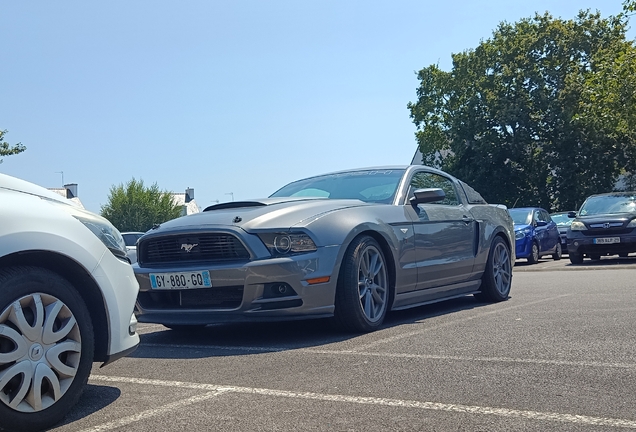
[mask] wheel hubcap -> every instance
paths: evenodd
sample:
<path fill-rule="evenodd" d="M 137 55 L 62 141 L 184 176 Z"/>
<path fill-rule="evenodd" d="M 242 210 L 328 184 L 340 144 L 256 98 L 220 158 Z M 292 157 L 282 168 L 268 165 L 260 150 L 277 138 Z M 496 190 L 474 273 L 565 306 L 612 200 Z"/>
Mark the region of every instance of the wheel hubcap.
<path fill-rule="evenodd" d="M 21 298 L 6 307 L 0 314 L 0 401 L 12 409 L 26 413 L 41 411 L 51 406 L 64 395 L 72 383 L 79 365 L 81 354 L 81 338 L 78 324 L 70 309 L 61 301 L 50 294 L 36 293 Z"/>
<path fill-rule="evenodd" d="M 362 254 L 358 269 L 358 284 L 360 304 L 363 312 L 368 320 L 372 322 L 377 322 L 382 317 L 387 304 L 388 291 L 387 274 L 385 263 L 379 250 L 374 247 L 368 246 Z"/>

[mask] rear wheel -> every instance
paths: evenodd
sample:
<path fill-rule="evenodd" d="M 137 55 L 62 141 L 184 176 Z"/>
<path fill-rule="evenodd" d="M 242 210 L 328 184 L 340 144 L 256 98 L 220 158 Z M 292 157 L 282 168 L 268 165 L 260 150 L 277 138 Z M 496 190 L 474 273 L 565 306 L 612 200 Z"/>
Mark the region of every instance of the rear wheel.
<path fill-rule="evenodd" d="M 346 331 L 367 332 L 375 330 L 381 325 L 387 312 L 390 294 L 388 271 L 384 255 L 377 241 L 369 236 L 362 236 L 352 242 L 345 254 L 339 276 L 336 293 L 334 318 L 338 326 Z"/>
<path fill-rule="evenodd" d="M 531 264 L 536 264 L 539 260 L 540 259 L 539 252 L 539 247 L 537 243 L 533 242 L 531 247 L 531 251 L 530 255 L 527 259 L 528 263 Z"/>
<path fill-rule="evenodd" d="M 583 255 L 582 253 L 578 253 L 570 252 L 568 255 L 571 263 L 574 264 L 579 264 L 583 263 Z"/>
<path fill-rule="evenodd" d="M 87 381 L 92 366 L 94 349 L 94 337 L 92 323 L 85 304 L 73 286 L 53 271 L 35 267 L 16 267 L 0 271 L 0 416 L 2 428 L 9 430 L 32 431 L 45 429 L 59 422 L 77 402 Z"/>
<path fill-rule="evenodd" d="M 560 260 L 562 257 L 562 248 L 560 243 L 557 243 L 555 252 L 552 256 L 553 260 Z"/>
<path fill-rule="evenodd" d="M 501 301 L 508 298 L 511 286 L 512 278 L 512 264 L 510 250 L 504 240 L 500 237 L 496 237 L 493 241 L 489 253 L 485 271 L 482 277 L 481 291 L 474 296 L 481 300 L 495 302 Z"/>

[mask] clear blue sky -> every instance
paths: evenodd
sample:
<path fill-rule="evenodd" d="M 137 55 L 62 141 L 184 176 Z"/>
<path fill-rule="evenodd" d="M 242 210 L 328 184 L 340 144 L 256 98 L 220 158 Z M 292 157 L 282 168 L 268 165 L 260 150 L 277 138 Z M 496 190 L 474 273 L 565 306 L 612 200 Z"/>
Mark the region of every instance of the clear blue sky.
<path fill-rule="evenodd" d="M 4 158 L 0 171 L 48 187 L 62 187 L 62 182 L 78 184 L 79 197 L 88 209 L 97 212 L 107 201 L 110 188 L 134 178 L 176 193 L 192 187 L 201 208 L 218 201 L 239 200 L 267 196 L 289 181 L 324 172 L 368 166 L 409 163 L 416 149 L 415 132 L 406 104 L 416 99 L 416 71 L 436 62 L 447 71 L 451 66 L 451 54 L 476 47 L 480 40 L 489 38 L 500 21 L 513 22 L 548 10 L 554 17 L 573 18 L 580 9 L 600 10 L 604 16 L 621 12 L 621 0 L 447 1 L 404 0 L 378 1 L 340 0 L 120 1 L 4 1 L 0 7 L 0 129 L 7 129 L 6 141 L 27 146 L 25 153 Z"/>

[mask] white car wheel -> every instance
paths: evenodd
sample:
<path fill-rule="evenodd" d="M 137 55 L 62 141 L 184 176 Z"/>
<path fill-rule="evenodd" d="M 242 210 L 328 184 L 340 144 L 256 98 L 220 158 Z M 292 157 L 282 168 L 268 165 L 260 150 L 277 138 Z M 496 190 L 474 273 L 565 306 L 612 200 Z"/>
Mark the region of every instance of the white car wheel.
<path fill-rule="evenodd" d="M 0 271 L 0 428 L 25 431 L 42 429 L 59 422 L 76 402 L 88 378 L 92 364 L 94 339 L 91 322 L 85 305 L 70 283 L 55 273 L 41 268 L 20 267 Z"/>

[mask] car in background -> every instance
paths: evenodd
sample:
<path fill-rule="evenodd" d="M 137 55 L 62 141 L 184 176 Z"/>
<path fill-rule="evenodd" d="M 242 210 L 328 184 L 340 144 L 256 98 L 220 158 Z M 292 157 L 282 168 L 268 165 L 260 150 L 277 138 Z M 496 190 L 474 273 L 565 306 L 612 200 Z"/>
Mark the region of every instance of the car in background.
<path fill-rule="evenodd" d="M 569 257 L 572 264 L 581 264 L 586 255 L 593 260 L 599 260 L 601 256 L 617 254 L 621 257 L 627 257 L 629 253 L 636 252 L 636 191 L 627 191 L 592 195 L 587 198 L 577 213 L 571 212 L 572 221 L 567 237 Z"/>
<path fill-rule="evenodd" d="M 572 219 L 569 215 L 574 211 L 565 211 L 563 212 L 558 212 L 550 214 L 551 219 L 557 224 L 557 228 L 559 232 L 560 239 L 562 251 L 563 255 L 568 253 L 567 244 L 567 232 L 572 222 Z"/>
<path fill-rule="evenodd" d="M 0 228 L 0 429 L 15 431 L 33 431 L 47 429 L 61 420 L 77 402 L 86 384 L 94 362 L 109 363 L 132 352 L 139 344 L 134 309 L 138 286 L 127 258 L 123 239 L 113 225 L 102 217 L 78 207 L 68 200 L 46 189 L 16 178 L 0 174 L 0 207 L 3 213 Z"/>
<path fill-rule="evenodd" d="M 137 241 L 140 237 L 144 235 L 144 232 L 122 232 L 121 234 L 123 238 L 126 247 L 127 253 L 128 259 L 129 257 L 131 263 L 137 262 L 137 251 L 136 247 Z"/>
<path fill-rule="evenodd" d="M 407 308 L 472 294 L 485 301 L 495 302 L 507 300 L 511 286 L 514 251 L 513 222 L 504 206 L 487 204 L 475 190 L 463 182 L 441 171 L 420 165 L 356 169 L 316 176 L 289 183 L 267 198 L 215 204 L 198 213 L 166 222 L 148 231 L 137 243 L 138 262 L 133 265 L 140 289 L 137 305 L 137 317 L 140 322 L 159 323 L 176 330 L 186 330 L 217 322 L 289 320 L 333 317 L 336 324 L 345 331 L 368 332 L 381 327 L 387 311 Z"/>
<path fill-rule="evenodd" d="M 534 207 L 508 209 L 514 223 L 514 227 L 516 243 L 516 258 L 526 258 L 529 264 L 536 264 L 543 255 L 552 255 L 553 260 L 559 260 L 562 256 L 562 249 L 557 225 L 551 218 L 548 212 L 542 208 Z"/>

